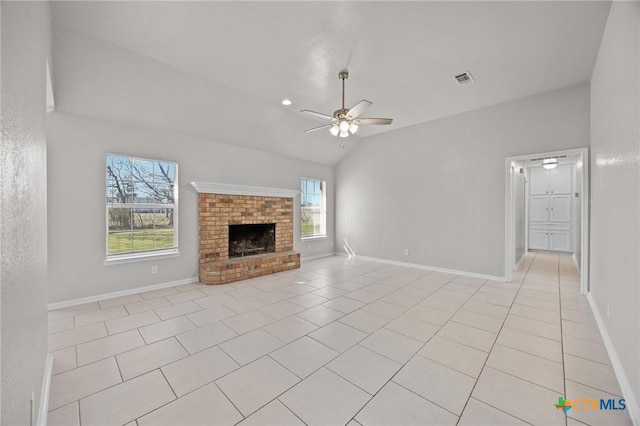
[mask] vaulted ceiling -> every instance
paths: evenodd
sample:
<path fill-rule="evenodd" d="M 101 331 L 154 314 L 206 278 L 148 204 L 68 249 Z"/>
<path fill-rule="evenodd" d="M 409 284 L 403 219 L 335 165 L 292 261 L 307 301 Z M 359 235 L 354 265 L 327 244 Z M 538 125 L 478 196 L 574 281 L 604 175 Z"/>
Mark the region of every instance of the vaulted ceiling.
<path fill-rule="evenodd" d="M 398 2 L 270 2 L 182 2 L 52 1 L 54 28 L 53 71 L 56 109 L 117 122 L 145 126 L 332 165 L 363 137 L 539 93 L 589 81 L 611 3 L 598 1 Z M 338 148 L 338 140 L 325 131 L 304 134 L 304 130 L 321 124 L 298 113 L 305 108 L 330 114 L 340 106 L 340 83 L 337 74 L 345 68 L 351 73 L 346 86 L 347 108 L 364 98 L 374 103 L 363 117 L 394 117 L 393 125 L 361 128 L 357 136 L 348 138 L 346 150 Z M 470 85 L 458 86 L 452 75 L 469 70 L 477 81 Z M 280 102 L 286 97 L 294 103 L 286 108 Z"/>

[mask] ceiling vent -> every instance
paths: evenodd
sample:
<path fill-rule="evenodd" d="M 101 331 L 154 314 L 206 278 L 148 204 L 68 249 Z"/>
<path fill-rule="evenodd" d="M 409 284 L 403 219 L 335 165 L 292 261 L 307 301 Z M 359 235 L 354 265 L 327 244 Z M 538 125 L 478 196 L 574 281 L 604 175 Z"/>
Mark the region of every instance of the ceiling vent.
<path fill-rule="evenodd" d="M 474 80 L 470 72 L 466 71 L 466 72 L 461 73 L 454 76 L 454 78 L 458 84 L 459 85 L 463 85 L 468 84 L 473 82 Z"/>

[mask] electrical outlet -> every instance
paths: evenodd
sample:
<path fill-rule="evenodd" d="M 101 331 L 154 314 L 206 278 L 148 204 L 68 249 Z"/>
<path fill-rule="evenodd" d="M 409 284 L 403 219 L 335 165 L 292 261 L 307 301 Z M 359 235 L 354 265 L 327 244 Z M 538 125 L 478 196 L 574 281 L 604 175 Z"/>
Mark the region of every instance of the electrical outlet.
<path fill-rule="evenodd" d="M 151 268 L 151 273 L 154 274 L 158 274 L 158 267 L 157 265 L 153 265 Z"/>
<path fill-rule="evenodd" d="M 409 256 L 410 254 L 410 250 L 407 248 L 404 249 L 404 254 L 405 256 Z"/>

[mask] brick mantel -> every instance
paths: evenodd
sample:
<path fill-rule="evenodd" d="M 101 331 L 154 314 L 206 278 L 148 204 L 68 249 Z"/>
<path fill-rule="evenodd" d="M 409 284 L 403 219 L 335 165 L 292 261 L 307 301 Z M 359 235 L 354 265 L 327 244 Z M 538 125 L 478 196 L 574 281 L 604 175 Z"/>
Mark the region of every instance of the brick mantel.
<path fill-rule="evenodd" d="M 221 284 L 300 267 L 299 253 L 293 251 L 293 199 L 298 191 L 256 187 L 244 187 L 220 184 L 207 184 L 192 182 L 192 186 L 199 192 L 199 280 L 206 284 Z M 251 256 L 229 258 L 229 225 L 262 224 L 275 223 L 275 252 Z M 245 192 L 242 194 L 230 194 L 226 191 Z"/>

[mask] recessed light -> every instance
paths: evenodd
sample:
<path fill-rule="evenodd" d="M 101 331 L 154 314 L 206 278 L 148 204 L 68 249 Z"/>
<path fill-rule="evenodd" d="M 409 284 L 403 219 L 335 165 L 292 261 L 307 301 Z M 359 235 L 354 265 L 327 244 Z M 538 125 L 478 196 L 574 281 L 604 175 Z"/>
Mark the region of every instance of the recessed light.
<path fill-rule="evenodd" d="M 292 101 L 288 99 L 285 99 L 281 101 L 282 105 L 289 106 L 292 104 Z"/>

